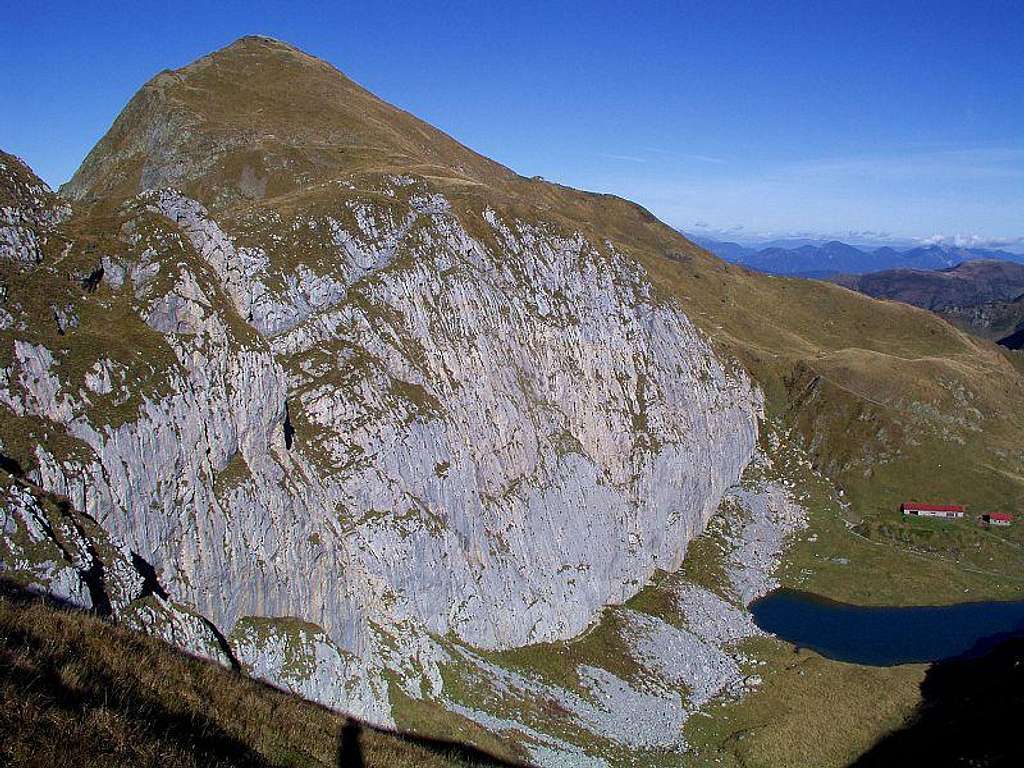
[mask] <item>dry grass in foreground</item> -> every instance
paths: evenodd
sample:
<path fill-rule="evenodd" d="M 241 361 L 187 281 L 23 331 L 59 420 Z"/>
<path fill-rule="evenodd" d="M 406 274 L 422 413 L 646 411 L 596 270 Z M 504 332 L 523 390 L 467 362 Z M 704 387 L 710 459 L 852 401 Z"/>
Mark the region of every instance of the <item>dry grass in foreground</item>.
<path fill-rule="evenodd" d="M 476 749 L 459 744 L 379 730 L 236 673 L 180 653 L 160 641 L 121 629 L 91 615 L 52 605 L 0 579 L 0 766 L 159 766 L 163 768 L 213 768 L 219 766 L 343 766 L 347 768 L 385 768 L 414 765 L 423 768 L 511 765 Z"/>

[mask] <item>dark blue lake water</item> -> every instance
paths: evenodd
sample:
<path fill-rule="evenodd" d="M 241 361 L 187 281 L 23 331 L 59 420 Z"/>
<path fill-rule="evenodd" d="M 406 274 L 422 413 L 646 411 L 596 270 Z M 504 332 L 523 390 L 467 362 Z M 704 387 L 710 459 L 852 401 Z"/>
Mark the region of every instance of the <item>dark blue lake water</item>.
<path fill-rule="evenodd" d="M 750 606 L 756 625 L 795 645 L 812 649 L 829 658 L 869 665 L 884 666 L 914 662 L 931 662 L 985 651 L 996 639 L 1014 635 L 1024 636 L 1024 602 L 981 602 L 939 607 L 863 607 L 834 602 L 808 593 L 785 589 L 775 591 Z"/>

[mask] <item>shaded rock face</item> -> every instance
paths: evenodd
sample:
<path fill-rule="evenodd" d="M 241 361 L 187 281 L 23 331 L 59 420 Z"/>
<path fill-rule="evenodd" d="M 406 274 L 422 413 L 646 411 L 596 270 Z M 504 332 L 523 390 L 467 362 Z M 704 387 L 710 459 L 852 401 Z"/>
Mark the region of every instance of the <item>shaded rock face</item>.
<path fill-rule="evenodd" d="M 124 302 L 152 339 L 144 376 L 129 362 L 100 355 L 79 381 L 62 375 L 68 355 L 15 333 L 0 389 L 2 405 L 17 418 L 42 420 L 67 436 L 74 448 L 46 441 L 34 447 L 33 481 L 71 502 L 154 566 L 166 591 L 239 641 L 242 665 L 322 701 L 388 719 L 382 665 L 428 669 L 439 650 L 411 638 L 452 635 L 476 647 L 497 648 L 568 637 L 583 631 L 601 606 L 630 598 L 657 568 L 672 570 L 753 455 L 762 397 L 742 371 L 722 362 L 679 308 L 654 297 L 643 271 L 610 243 L 487 207 L 458 209 L 424 179 L 384 175 L 333 185 L 308 207 L 287 215 L 259 207 L 219 223 L 199 203 L 171 190 L 148 192 L 119 209 L 118 251 L 104 254 L 98 284 L 79 293 L 88 306 Z M 286 640 L 251 630 L 230 634 L 247 617 L 294 617 L 317 627 L 299 638 L 314 671 L 286 664 Z M 64 337 L 69 345 L 90 327 L 85 319 Z"/>
<path fill-rule="evenodd" d="M 70 605 L 91 609 L 104 616 L 116 618 L 126 625 L 159 637 L 191 653 L 227 666 L 233 663 L 225 644 L 207 620 L 168 598 L 160 585 L 153 580 L 151 566 L 87 517 L 72 510 L 66 501 L 54 498 L 25 482 L 5 475 L 0 481 L 0 575 L 28 585 Z"/>

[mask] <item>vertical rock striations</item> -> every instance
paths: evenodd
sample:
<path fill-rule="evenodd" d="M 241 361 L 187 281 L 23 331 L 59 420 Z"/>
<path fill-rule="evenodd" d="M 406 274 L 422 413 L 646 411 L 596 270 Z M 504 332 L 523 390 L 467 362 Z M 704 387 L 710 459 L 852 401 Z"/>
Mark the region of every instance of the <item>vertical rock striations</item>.
<path fill-rule="evenodd" d="M 523 179 L 372 96 L 324 63 L 267 38 L 247 38 L 180 71 L 162 73 L 139 92 L 62 193 L 77 204 L 75 216 L 15 158 L 1 156 L 0 418 L 4 455 L 24 469 L 20 482 L 66 501 L 75 514 L 96 522 L 85 543 L 119 542 L 123 557 L 93 558 L 99 565 L 123 564 L 139 583 L 124 601 L 106 593 L 112 615 L 191 648 L 202 648 L 303 694 L 387 722 L 389 681 L 410 697 L 441 696 L 450 643 L 495 650 L 575 636 L 606 606 L 633 596 L 657 569 L 673 570 L 752 456 L 763 401 L 744 371 L 718 354 L 675 303 L 659 295 L 631 253 L 634 234 L 651 247 L 651 217 L 628 205 Z M 96 606 L 88 563 L 69 570 L 55 534 L 33 531 L 54 545 L 32 565 L 23 549 L 5 549 L 3 569 L 84 606 Z M 5 500 L 5 537 L 30 525 L 33 516 Z"/>
<path fill-rule="evenodd" d="M 120 208 L 117 250 L 104 254 L 99 286 L 77 292 L 78 303 L 125 301 L 165 349 L 149 357 L 145 391 L 133 391 L 131 363 L 102 353 L 79 381 L 62 376 L 63 359 L 30 334 L 14 340 L 0 395 L 10 413 L 66 433 L 74 449 L 45 440 L 32 449 L 32 479 L 63 496 L 155 567 L 164 588 L 229 634 L 243 620 L 250 629 L 233 635 L 253 669 L 282 680 L 300 674 L 273 650 L 304 644 L 308 658 L 329 661 L 340 681 L 333 692 L 321 672 L 310 672 L 307 695 L 384 715 L 381 684 L 357 683 L 382 671 L 364 659 L 388 656 L 385 646 L 419 636 L 454 636 L 476 647 L 499 648 L 568 637 L 581 632 L 604 604 L 624 601 L 658 569 L 672 569 L 752 456 L 761 398 L 744 373 L 722 362 L 678 307 L 655 298 L 642 270 L 612 244 L 486 207 L 459 211 L 426 180 L 383 175 L 371 190 L 335 184 L 314 211 L 288 215 L 256 208 L 229 221 L 231 235 L 198 203 L 169 190 L 144 194 Z M 267 639 L 285 616 L 319 628 L 299 638 Z M 337 695 L 347 687 L 361 690 L 358 703 Z M 115 417 L 99 401 L 122 402 Z"/>

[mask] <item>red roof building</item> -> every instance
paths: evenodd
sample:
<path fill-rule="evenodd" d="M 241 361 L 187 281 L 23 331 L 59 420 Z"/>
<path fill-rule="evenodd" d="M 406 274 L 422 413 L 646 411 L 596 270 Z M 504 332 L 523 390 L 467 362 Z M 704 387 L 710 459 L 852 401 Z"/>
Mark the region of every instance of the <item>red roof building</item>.
<path fill-rule="evenodd" d="M 905 515 L 911 515 L 937 517 L 952 518 L 962 518 L 965 513 L 964 507 L 959 505 L 940 505 L 912 502 L 904 502 L 900 508 L 901 512 Z"/>
<path fill-rule="evenodd" d="M 982 515 L 983 521 L 991 525 L 1004 526 L 1010 526 L 1014 518 L 1010 515 L 1005 513 L 993 512 L 995 513 L 987 513 Z"/>

